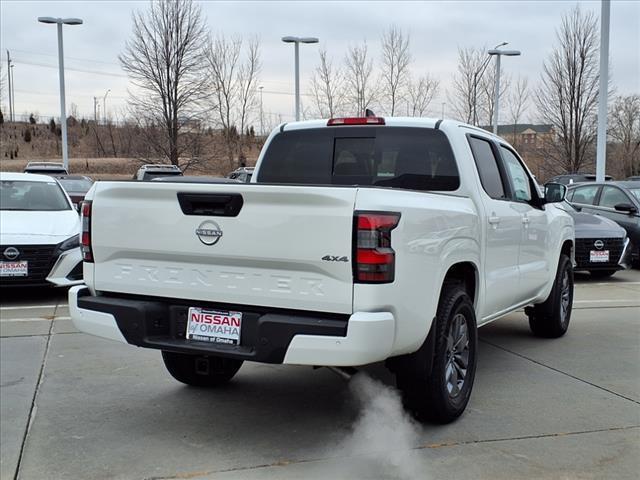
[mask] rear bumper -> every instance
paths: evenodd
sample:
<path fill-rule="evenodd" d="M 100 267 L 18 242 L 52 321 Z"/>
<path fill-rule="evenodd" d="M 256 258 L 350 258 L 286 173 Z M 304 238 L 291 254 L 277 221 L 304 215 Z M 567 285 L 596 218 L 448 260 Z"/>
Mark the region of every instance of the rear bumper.
<path fill-rule="evenodd" d="M 86 333 L 143 347 L 184 353 L 218 356 L 267 363 L 328 366 L 358 366 L 383 360 L 390 356 L 394 339 L 395 321 L 391 313 L 383 312 L 358 312 L 351 315 L 331 315 L 279 310 L 270 311 L 264 308 L 240 306 L 212 306 L 221 309 L 243 311 L 243 321 L 240 345 L 222 345 L 185 339 L 187 306 L 174 300 L 129 298 L 110 296 L 92 296 L 86 286 L 77 286 L 69 289 L 69 304 L 70 314 L 76 327 Z"/>

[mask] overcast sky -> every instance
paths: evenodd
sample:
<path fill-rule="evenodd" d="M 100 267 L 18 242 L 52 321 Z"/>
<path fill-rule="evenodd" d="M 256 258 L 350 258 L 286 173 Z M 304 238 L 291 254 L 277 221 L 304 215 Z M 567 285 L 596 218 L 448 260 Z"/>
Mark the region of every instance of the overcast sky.
<path fill-rule="evenodd" d="M 414 74 L 432 74 L 441 80 L 441 93 L 430 106 L 430 114 L 439 116 L 456 67 L 458 47 L 491 47 L 503 41 L 509 42 L 509 48 L 522 50 L 522 57 L 504 57 L 503 70 L 510 75 L 528 77 L 531 85 L 538 82 L 542 63 L 555 44 L 555 31 L 563 14 L 575 6 L 575 1 L 506 1 L 472 1 L 388 2 L 384 1 L 296 2 L 204 1 L 200 3 L 212 34 L 251 36 L 256 35 L 261 39 L 263 67 L 260 84 L 264 86 L 264 110 L 287 121 L 293 119 L 293 46 L 279 41 L 283 35 L 318 36 L 320 45 L 301 45 L 301 90 L 306 93 L 310 74 L 318 61 L 318 50 L 325 47 L 334 59 L 341 61 L 348 46 L 366 40 L 375 59 L 379 59 L 379 45 L 382 32 L 393 23 L 410 35 Z M 6 49 L 10 51 L 14 64 L 16 114 L 37 111 L 42 117 L 59 116 L 56 27 L 37 23 L 37 16 L 80 17 L 85 21 L 82 26 L 65 26 L 64 39 L 66 75 L 67 111 L 74 102 L 81 116 L 93 117 L 93 96 L 102 98 L 108 88 L 107 109 L 110 114 L 126 107 L 128 81 L 118 62 L 118 57 L 131 33 L 131 15 L 134 10 L 146 9 L 149 2 L 129 1 L 48 1 L 2 0 L 0 4 L 2 73 L 6 73 Z M 610 56 L 614 85 L 618 94 L 640 93 L 640 0 L 612 0 L 611 8 Z M 581 8 L 600 14 L 600 1 L 579 1 Z M 6 81 L 2 101 L 3 112 L 7 112 Z"/>

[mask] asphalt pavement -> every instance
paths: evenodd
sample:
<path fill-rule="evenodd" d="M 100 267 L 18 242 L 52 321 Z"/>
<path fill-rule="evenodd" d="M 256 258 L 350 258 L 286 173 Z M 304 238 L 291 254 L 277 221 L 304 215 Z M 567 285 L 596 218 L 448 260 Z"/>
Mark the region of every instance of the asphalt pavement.
<path fill-rule="evenodd" d="M 357 479 L 361 478 L 408 479 L 636 479 L 640 470 L 640 270 L 620 272 L 603 282 L 578 274 L 571 330 L 562 339 L 548 340 L 532 337 L 524 314 L 519 311 L 480 329 L 478 369 L 471 401 L 463 417 L 447 426 L 417 425 L 402 410 L 392 378 L 380 364 L 368 367 L 348 383 L 327 369 L 246 363 L 228 386 L 213 391 L 181 386 L 165 372 L 159 353 L 77 333 L 70 321 L 65 290 L 0 291 L 0 479 Z"/>

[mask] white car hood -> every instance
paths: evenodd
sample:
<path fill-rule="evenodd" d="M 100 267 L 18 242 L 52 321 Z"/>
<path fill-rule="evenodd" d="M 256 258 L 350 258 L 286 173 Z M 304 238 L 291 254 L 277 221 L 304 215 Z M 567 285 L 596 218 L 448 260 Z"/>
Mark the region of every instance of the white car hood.
<path fill-rule="evenodd" d="M 57 244 L 70 237 L 80 232 L 80 218 L 76 210 L 50 211 L 20 211 L 0 210 L 0 245 L 6 246 L 15 245 L 31 245 L 35 244 L 44 245 Z"/>

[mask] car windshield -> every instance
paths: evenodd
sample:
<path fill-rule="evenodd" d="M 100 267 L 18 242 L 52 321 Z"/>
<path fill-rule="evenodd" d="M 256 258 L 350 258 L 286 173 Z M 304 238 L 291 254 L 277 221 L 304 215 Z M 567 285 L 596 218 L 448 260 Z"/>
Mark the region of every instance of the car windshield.
<path fill-rule="evenodd" d="M 91 188 L 92 184 L 91 180 L 83 179 L 78 179 L 60 178 L 58 180 L 63 187 L 67 192 L 86 192 Z"/>
<path fill-rule="evenodd" d="M 55 182 L 13 181 L 0 181 L 0 210 L 44 211 L 54 211 L 69 210 L 71 208 L 60 186 Z"/>
<path fill-rule="evenodd" d="M 63 169 L 51 168 L 31 167 L 33 168 L 29 168 L 25 169 L 25 173 L 41 174 L 50 175 L 56 175 L 67 174 L 68 172 Z"/>
<path fill-rule="evenodd" d="M 171 171 L 149 172 L 145 172 L 144 177 L 145 180 L 148 180 L 162 177 L 173 176 L 182 176 L 184 175 L 180 172 L 171 170 Z"/>
<path fill-rule="evenodd" d="M 629 190 L 639 202 L 640 200 L 640 187 L 636 188 L 629 188 Z"/>

